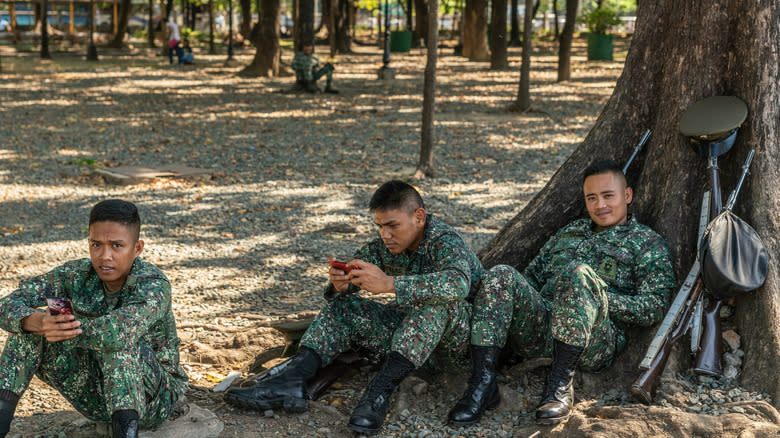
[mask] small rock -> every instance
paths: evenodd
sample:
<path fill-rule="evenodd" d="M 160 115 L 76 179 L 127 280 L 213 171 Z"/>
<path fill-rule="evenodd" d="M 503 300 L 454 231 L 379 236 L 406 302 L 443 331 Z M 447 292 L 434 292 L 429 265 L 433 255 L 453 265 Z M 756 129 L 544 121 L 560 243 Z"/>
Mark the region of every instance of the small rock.
<path fill-rule="evenodd" d="M 263 413 L 265 417 L 270 418 L 274 417 L 274 412 L 272 409 L 268 409 L 263 412 L 265 413 Z"/>
<path fill-rule="evenodd" d="M 731 409 L 733 412 L 740 413 L 744 414 L 745 413 L 745 409 L 741 407 L 737 406 L 733 407 Z"/>
<path fill-rule="evenodd" d="M 723 353 L 723 360 L 726 365 L 731 365 L 737 367 L 741 366 L 742 362 L 741 358 L 732 353 Z"/>
<path fill-rule="evenodd" d="M 740 335 L 733 330 L 727 330 L 722 333 L 722 337 L 724 341 L 729 347 L 731 351 L 736 350 L 740 348 L 741 340 Z"/>
<path fill-rule="evenodd" d="M 720 309 L 720 317 L 723 319 L 729 318 L 733 313 L 733 308 L 727 305 L 723 305 Z"/>
<path fill-rule="evenodd" d="M 731 365 L 727 365 L 724 369 L 723 374 L 724 377 L 728 379 L 736 379 L 739 375 L 739 369 L 735 366 Z"/>
<path fill-rule="evenodd" d="M 426 391 L 428 385 L 427 382 L 423 381 L 412 386 L 412 391 L 416 396 L 420 396 L 422 393 Z"/>

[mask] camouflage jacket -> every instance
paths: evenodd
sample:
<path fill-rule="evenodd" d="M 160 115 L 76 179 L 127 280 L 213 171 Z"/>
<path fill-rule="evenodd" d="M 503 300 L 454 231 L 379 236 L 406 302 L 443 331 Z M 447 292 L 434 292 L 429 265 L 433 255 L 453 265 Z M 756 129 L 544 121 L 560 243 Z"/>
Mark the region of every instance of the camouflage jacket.
<path fill-rule="evenodd" d="M 454 228 L 428 214 L 421 242 L 414 252 L 392 255 L 379 237 L 355 251 L 354 258 L 376 265 L 388 275 L 393 276 L 397 303 L 402 306 L 412 306 L 420 304 L 444 304 L 462 300 L 475 294 L 484 273 L 484 268 L 474 252 L 468 246 Z M 349 292 L 357 292 L 358 288 L 351 284 Z"/>
<path fill-rule="evenodd" d="M 318 57 L 314 54 L 308 56 L 301 52 L 296 52 L 292 61 L 291 68 L 296 72 L 296 76 L 298 80 L 313 81 L 313 70 L 320 66 Z"/>
<path fill-rule="evenodd" d="M 187 386 L 187 377 L 179 363 L 179 341 L 172 309 L 170 284 L 167 278 L 157 267 L 138 258 L 134 262 L 128 277 L 121 289 L 115 293 L 108 294 L 92 266 L 90 258 L 68 262 L 45 274 L 21 281 L 18 289 L 0 300 L 0 328 L 12 333 L 22 333 L 22 319 L 35 312 L 38 307 L 46 306 L 46 297 L 70 298 L 77 319 L 81 322 L 82 334 L 63 342 L 73 347 L 103 352 L 113 352 L 125 345 L 135 345 L 142 339 L 153 349 L 162 368 L 173 377 L 172 381 L 180 382 L 182 393 Z"/>
<path fill-rule="evenodd" d="M 543 247 L 540 252 L 527 267 L 523 274 L 531 285 L 547 298 L 552 298 L 555 293 L 552 280 L 558 275 L 558 271 L 572 262 L 589 265 L 607 285 L 610 317 L 613 321 L 644 326 L 652 325 L 662 317 L 670 299 L 671 291 L 676 285 L 670 249 L 662 237 L 648 227 L 640 224 L 632 217 L 625 223 L 596 233 L 592 231 L 593 222 L 588 218 L 574 221 L 557 232 Z"/>

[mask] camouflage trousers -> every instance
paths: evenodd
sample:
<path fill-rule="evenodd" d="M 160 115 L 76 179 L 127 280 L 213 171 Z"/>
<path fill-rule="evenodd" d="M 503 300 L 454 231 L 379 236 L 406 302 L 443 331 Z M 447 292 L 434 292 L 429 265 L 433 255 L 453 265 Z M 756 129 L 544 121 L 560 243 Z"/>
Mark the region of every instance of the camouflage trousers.
<path fill-rule="evenodd" d="M 317 352 L 324 366 L 331 362 L 336 355 L 352 348 L 362 348 L 376 353 L 385 354 L 395 350 L 418 368 L 423 367 L 433 370 L 460 370 L 468 366 L 469 326 L 470 304 L 464 301 L 438 305 L 402 306 L 386 305 L 352 294 L 339 297 L 326 305 L 302 337 L 300 344 Z"/>
<path fill-rule="evenodd" d="M 503 347 L 508 339 L 513 350 L 527 358 L 552 356 L 553 340 L 584 348 L 578 365 L 585 370 L 595 371 L 608 366 L 625 345 L 625 334 L 609 319 L 608 310 L 607 285 L 589 265 L 570 263 L 544 289 L 551 292 L 551 296 L 545 296 L 528 284 L 524 276 L 510 266 L 498 265 L 489 270 L 475 299 L 471 337 L 471 345 Z"/>
<path fill-rule="evenodd" d="M 57 390 L 82 414 L 93 421 L 110 423 L 112 413 L 118 410 L 133 409 L 139 413 L 142 427 L 151 427 L 168 419 L 172 413 L 180 391 L 176 391 L 167 373 L 162 369 L 150 347 L 144 343 L 131 348 L 109 353 L 102 353 L 79 348 L 68 348 L 65 342 L 48 342 L 41 336 L 29 334 L 11 334 L 7 339 L 0 361 L 0 388 L 13 392 L 22 397 L 34 375 Z"/>

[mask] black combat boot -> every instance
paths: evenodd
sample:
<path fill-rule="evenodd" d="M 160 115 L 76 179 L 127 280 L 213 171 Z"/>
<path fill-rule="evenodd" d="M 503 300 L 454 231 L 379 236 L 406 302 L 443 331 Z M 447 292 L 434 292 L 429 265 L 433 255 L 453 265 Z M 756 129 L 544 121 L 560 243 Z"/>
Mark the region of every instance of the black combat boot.
<path fill-rule="evenodd" d="M 317 93 L 321 91 L 319 87 L 317 85 L 315 81 L 304 81 L 304 89 L 306 92 L 313 93 Z"/>
<path fill-rule="evenodd" d="M 326 84 L 326 87 L 324 91 L 327 93 L 334 94 L 338 94 L 339 92 L 338 90 L 332 87 L 332 81 L 330 80 L 328 80 Z"/>
<path fill-rule="evenodd" d="M 403 379 L 407 377 L 416 367 L 402 355 L 391 351 L 383 368 L 378 372 L 365 391 L 349 420 L 348 427 L 353 430 L 363 434 L 375 434 L 380 430 L 384 422 L 389 406 L 391 396 Z"/>
<path fill-rule="evenodd" d="M 138 426 L 139 416 L 136 410 L 120 410 L 112 413 L 112 438 L 138 438 L 139 424 Z"/>
<path fill-rule="evenodd" d="M 225 402 L 244 408 L 264 411 L 265 410 L 282 408 L 289 413 L 296 413 L 305 411 L 307 401 L 310 397 L 306 390 L 306 381 L 314 377 L 321 365 L 321 359 L 316 352 L 306 347 L 301 347 L 292 359 L 273 368 L 255 382 L 254 386 L 243 388 L 231 388 L 224 396 Z"/>
<path fill-rule="evenodd" d="M 548 375 L 541 401 L 536 411 L 536 423 L 542 425 L 553 425 L 567 419 L 570 415 L 574 400 L 573 381 L 576 365 L 584 348 L 570 345 L 554 340 L 554 357 L 550 372 Z"/>
<path fill-rule="evenodd" d="M 19 396 L 10 391 L 4 390 L 0 390 L 0 438 L 5 438 L 10 429 L 10 425 L 19 399 Z"/>
<path fill-rule="evenodd" d="M 472 374 L 468 382 L 468 386 L 463 396 L 449 413 L 448 418 L 448 423 L 455 426 L 464 426 L 474 424 L 480 421 L 484 409 L 492 410 L 501 402 L 496 380 L 496 372 L 500 349 L 496 347 L 471 345 Z"/>

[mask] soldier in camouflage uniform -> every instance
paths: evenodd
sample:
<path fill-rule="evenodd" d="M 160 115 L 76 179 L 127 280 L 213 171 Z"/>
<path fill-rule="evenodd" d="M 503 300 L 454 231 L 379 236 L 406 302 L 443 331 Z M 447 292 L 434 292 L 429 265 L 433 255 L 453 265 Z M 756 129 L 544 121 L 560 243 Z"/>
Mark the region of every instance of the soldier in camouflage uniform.
<path fill-rule="evenodd" d="M 511 267 L 500 264 L 489 271 L 474 302 L 471 336 L 473 371 L 466 393 L 448 415 L 450 424 L 461 426 L 479 422 L 483 409 L 495 407 L 499 402 L 495 379 L 495 368 L 498 351 L 508 339 L 513 350 L 527 358 L 553 356 L 554 360 L 536 416 L 539 424 L 556 424 L 569 417 L 573 398 L 572 380 L 575 366 L 592 372 L 608 366 L 625 345 L 624 329 L 628 325 L 650 326 L 662 318 L 672 290 L 676 285 L 670 251 L 663 238 L 626 213 L 633 196 L 621 169 L 613 160 L 594 164 L 585 170 L 584 195 L 590 218 L 577 220 L 558 231 L 521 274 Z"/>
<path fill-rule="evenodd" d="M 329 301 L 301 339 L 299 352 L 294 358 L 269 372 L 270 377 L 259 381 L 254 387 L 230 389 L 225 400 L 243 407 L 263 410 L 284 407 L 289 413 L 305 410 L 306 402 L 305 382 L 313 377 L 319 368 L 330 363 L 336 355 L 351 348 L 360 348 L 387 354 L 386 362 L 367 388 L 349 420 L 349 428 L 362 433 L 376 433 L 383 425 L 391 394 L 411 371 L 422 366 L 438 368 L 451 364 L 464 364 L 468 357 L 470 304 L 465 299 L 476 292 L 484 270 L 481 263 L 454 229 L 426 212 L 421 197 L 414 188 L 400 181 L 391 181 L 381 186 L 372 197 L 370 205 L 380 237 L 359 249 L 346 265 L 357 267 L 347 272 L 334 268 L 329 269 L 331 283 L 325 289 Z M 393 293 L 396 299 L 387 306 L 356 295 L 359 289 L 371 294 Z"/>
<path fill-rule="evenodd" d="M 311 92 L 315 92 L 320 91 L 315 82 L 323 76 L 326 76 L 326 85 L 325 92 L 337 95 L 338 91 L 332 87 L 332 74 L 335 69 L 332 64 L 328 63 L 321 67 L 317 56 L 313 53 L 314 49 L 313 43 L 303 43 L 302 51 L 295 53 L 291 66 L 296 74 L 296 88 Z"/>
<path fill-rule="evenodd" d="M 89 228 L 90 259 L 71 261 L 45 274 L 21 282 L 19 288 L 0 300 L 0 327 L 10 333 L 0 359 L 0 438 L 6 437 L 17 402 L 27 388 L 34 375 L 56 389 L 82 414 L 95 421 L 112 423 L 113 437 L 137 437 L 139 426 L 153 426 L 168 419 L 178 398 L 187 389 L 187 377 L 179 364 L 179 345 L 171 303 L 170 285 L 165 275 L 155 266 L 138 258 L 145 243 L 139 239 L 140 219 L 136 207 L 131 203 L 119 200 L 107 200 L 97 204 L 90 213 Z M 50 315 L 48 311 L 39 310 L 52 296 L 71 300 L 73 314 Z"/>

